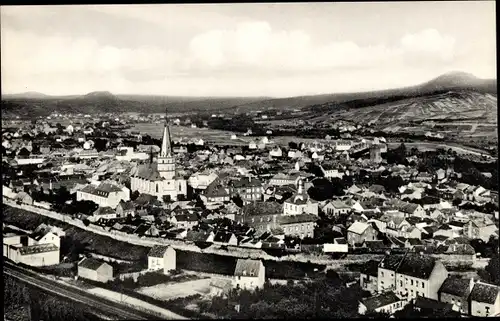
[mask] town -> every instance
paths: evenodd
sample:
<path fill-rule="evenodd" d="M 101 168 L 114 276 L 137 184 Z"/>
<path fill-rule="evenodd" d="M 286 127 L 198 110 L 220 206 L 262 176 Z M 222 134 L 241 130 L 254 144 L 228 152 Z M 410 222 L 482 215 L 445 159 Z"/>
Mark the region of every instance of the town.
<path fill-rule="evenodd" d="M 171 135 L 206 124 L 190 125 L 189 116 L 171 117 L 168 112 L 153 122 L 160 140 L 132 129 L 136 121 L 114 114 L 92 115 L 54 115 L 29 121 L 5 121 L 2 131 L 3 229 L 4 258 L 19 266 L 54 277 L 59 281 L 82 287 L 82 282 L 103 290 L 95 294 L 114 301 L 111 290 L 125 293 L 140 300 L 141 310 L 146 305 L 162 306 L 162 302 L 171 302 L 167 309 L 183 316 L 223 317 L 240 316 L 257 317 L 258 309 L 248 303 L 238 302 L 245 291 L 276 291 L 279 286 L 307 286 L 323 278 L 345 288 L 331 300 L 337 300 L 348 291 L 355 293 L 346 316 L 408 313 L 423 316 L 440 312 L 442 316 L 497 316 L 500 312 L 500 297 L 498 272 L 498 200 L 497 159 L 438 148 L 423 151 L 400 144 L 390 149 L 386 138 L 361 135 L 354 131 L 362 127 L 343 125 L 349 136 L 344 133 L 319 139 L 292 139 L 287 142 L 269 131 L 257 136 L 255 128 L 239 128 L 244 134 L 227 132 L 225 138 L 211 139 L 209 128 L 204 137 L 187 138 Z M 75 237 L 83 233 L 110 238 L 108 252 L 105 243 L 90 248 Z M 121 254 L 118 250 L 123 243 L 131 246 Z M 286 311 L 279 301 L 276 316 Z M 145 247 L 144 255 L 135 252 L 137 247 Z M 71 122 L 65 128 L 59 122 Z M 111 249 L 111 241 L 119 245 Z"/>

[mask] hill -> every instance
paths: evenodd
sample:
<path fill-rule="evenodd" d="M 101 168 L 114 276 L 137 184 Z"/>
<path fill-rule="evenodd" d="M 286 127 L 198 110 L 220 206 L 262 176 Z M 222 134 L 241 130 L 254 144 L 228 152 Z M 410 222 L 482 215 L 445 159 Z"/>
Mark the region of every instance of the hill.
<path fill-rule="evenodd" d="M 4 116 L 45 116 L 53 112 L 70 113 L 90 113 L 115 112 L 162 113 L 167 106 L 170 112 L 209 112 L 220 111 L 240 113 L 250 111 L 274 109 L 289 110 L 293 109 L 320 110 L 328 112 L 334 109 L 346 109 L 377 106 L 409 99 L 425 98 L 450 92 L 488 94 L 496 96 L 496 80 L 479 79 L 470 74 L 459 72 L 451 72 L 443 75 L 423 84 L 410 87 L 371 92 L 331 94 L 272 99 L 268 97 L 226 97 L 228 98 L 136 95 L 117 95 L 104 91 L 94 92 L 81 96 L 54 97 L 36 93 L 30 93 L 2 96 L 2 112 Z"/>
<path fill-rule="evenodd" d="M 496 79 L 481 79 L 469 74 L 461 72 L 451 72 L 440 76 L 430 81 L 420 85 L 402 88 L 377 91 L 356 93 L 346 93 L 306 96 L 276 99 L 271 99 L 263 101 L 237 106 L 237 110 L 241 112 L 254 110 L 277 109 L 291 109 L 314 108 L 319 105 L 323 105 L 329 107 L 340 105 L 351 108 L 374 106 L 385 103 L 398 101 L 404 99 L 430 96 L 443 93 L 450 91 L 463 92 L 473 92 L 494 94 L 496 97 L 497 91 L 497 83 Z"/>

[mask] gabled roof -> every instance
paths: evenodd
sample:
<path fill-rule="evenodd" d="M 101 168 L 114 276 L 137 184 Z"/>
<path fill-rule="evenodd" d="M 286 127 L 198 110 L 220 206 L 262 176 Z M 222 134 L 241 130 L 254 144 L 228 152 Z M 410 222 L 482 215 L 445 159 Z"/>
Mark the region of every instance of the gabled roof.
<path fill-rule="evenodd" d="M 449 276 L 443 283 L 439 291 L 440 293 L 444 293 L 456 296 L 463 298 L 467 298 L 470 293 L 470 288 L 469 288 L 471 280 L 466 278 L 459 278 L 455 276 Z"/>
<path fill-rule="evenodd" d="M 216 233 L 214 237 L 214 242 L 228 243 L 230 240 L 233 234 L 233 233 L 222 231 L 220 231 Z"/>
<path fill-rule="evenodd" d="M 238 259 L 236 265 L 234 273 L 234 276 L 245 276 L 249 277 L 250 276 L 257 277 L 259 276 L 261 260 L 242 259 Z"/>
<path fill-rule="evenodd" d="M 361 235 L 362 234 L 364 233 L 366 229 L 368 229 L 370 225 L 362 222 L 356 221 L 348 228 L 348 232 L 350 232 Z"/>
<path fill-rule="evenodd" d="M 476 282 L 474 286 L 470 295 L 470 299 L 474 301 L 483 303 L 494 304 L 498 295 L 500 291 L 500 287 L 493 285 L 480 282 Z"/>
<path fill-rule="evenodd" d="M 43 253 L 47 252 L 56 251 L 59 249 L 56 245 L 49 243 L 47 244 L 39 244 L 28 246 L 21 247 L 19 251 L 21 255 L 29 255 L 39 253 Z"/>
<path fill-rule="evenodd" d="M 379 295 L 366 298 L 362 300 L 362 302 L 366 307 L 368 311 L 373 311 L 378 308 L 382 307 L 401 301 L 393 291 L 389 291 Z"/>
<path fill-rule="evenodd" d="M 151 248 L 151 249 L 148 253 L 148 257 L 161 258 L 163 258 L 168 248 L 168 246 L 156 245 Z"/>
<path fill-rule="evenodd" d="M 427 255 L 422 255 L 414 253 L 408 253 L 405 257 L 396 272 L 402 274 L 409 276 L 427 280 L 430 276 L 436 264 L 436 259 L 431 256 Z"/>
<path fill-rule="evenodd" d="M 86 269 L 96 270 L 100 268 L 103 264 L 107 264 L 106 263 L 93 258 L 86 258 L 78 264 L 79 267 L 88 268 Z"/>

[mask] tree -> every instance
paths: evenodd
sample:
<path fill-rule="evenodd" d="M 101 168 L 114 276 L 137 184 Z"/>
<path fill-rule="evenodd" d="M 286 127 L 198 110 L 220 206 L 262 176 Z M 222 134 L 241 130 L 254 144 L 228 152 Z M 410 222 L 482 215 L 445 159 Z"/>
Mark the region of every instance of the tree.
<path fill-rule="evenodd" d="M 500 257 L 497 250 L 495 252 L 488 263 L 488 264 L 483 271 L 478 272 L 478 273 L 482 279 L 483 278 L 485 282 L 487 282 L 495 285 L 500 286 Z"/>
<path fill-rule="evenodd" d="M 300 147 L 294 142 L 292 141 L 288 143 L 289 148 L 292 149 L 297 149 Z"/>
<path fill-rule="evenodd" d="M 134 201 L 140 196 L 140 192 L 137 190 L 133 192 L 130 197 L 131 200 Z"/>

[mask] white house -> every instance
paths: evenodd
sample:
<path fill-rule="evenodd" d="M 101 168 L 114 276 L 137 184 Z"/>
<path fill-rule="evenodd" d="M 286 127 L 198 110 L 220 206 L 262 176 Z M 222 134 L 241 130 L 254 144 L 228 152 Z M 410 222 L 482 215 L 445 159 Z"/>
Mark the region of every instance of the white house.
<path fill-rule="evenodd" d="M 234 286 L 238 288 L 244 289 L 253 290 L 257 288 L 263 288 L 265 281 L 265 268 L 261 260 L 242 259 L 238 259 L 235 269 L 234 274 Z"/>
<path fill-rule="evenodd" d="M 176 270 L 176 250 L 169 246 L 154 245 L 148 254 L 148 270 L 163 270 L 164 274 L 168 274 L 172 270 Z"/>
<path fill-rule="evenodd" d="M 107 282 L 113 280 L 113 267 L 107 263 L 97 260 L 93 258 L 86 258 L 79 262 L 78 267 L 78 277 L 98 282 L 106 283 Z"/>
<path fill-rule="evenodd" d="M 130 200 L 130 190 L 125 187 L 119 187 L 110 183 L 103 182 L 97 186 L 90 184 L 86 186 L 82 189 L 77 192 L 77 201 L 81 201 L 86 200 L 93 201 L 101 207 L 110 207 L 114 209 L 122 200 L 126 202 Z"/>

